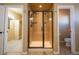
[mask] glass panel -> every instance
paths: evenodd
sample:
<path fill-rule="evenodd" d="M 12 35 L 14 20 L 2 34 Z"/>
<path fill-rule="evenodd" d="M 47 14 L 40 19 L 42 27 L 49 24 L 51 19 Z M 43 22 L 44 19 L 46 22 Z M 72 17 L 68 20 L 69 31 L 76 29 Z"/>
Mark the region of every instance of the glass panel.
<path fill-rule="evenodd" d="M 53 29 L 51 28 L 53 28 L 52 23 L 53 22 L 52 19 L 53 18 L 52 15 L 53 15 L 52 12 L 44 12 L 44 47 L 47 48 L 52 48 L 52 38 L 53 34 L 52 36 Z"/>
<path fill-rule="evenodd" d="M 42 12 L 30 12 L 29 25 L 29 39 L 30 45 L 29 43 L 30 46 L 28 47 L 43 47 L 42 32 L 43 34 L 42 29 L 42 24 L 43 26 L 42 21 Z"/>

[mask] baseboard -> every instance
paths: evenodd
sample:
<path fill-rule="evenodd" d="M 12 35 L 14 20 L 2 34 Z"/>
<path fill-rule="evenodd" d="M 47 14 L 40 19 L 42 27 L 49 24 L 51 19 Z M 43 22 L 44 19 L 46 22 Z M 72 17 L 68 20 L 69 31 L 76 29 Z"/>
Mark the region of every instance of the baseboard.
<path fill-rule="evenodd" d="M 27 55 L 29 53 L 25 52 L 22 52 L 22 55 Z"/>
<path fill-rule="evenodd" d="M 78 55 L 77 54 L 79 55 L 79 52 L 73 52 L 74 55 Z"/>
<path fill-rule="evenodd" d="M 3 55 L 7 55 L 7 52 L 6 52 L 4 53 L 3 54 Z"/>
<path fill-rule="evenodd" d="M 59 52 L 57 51 L 58 52 L 54 51 L 54 55 L 59 55 Z"/>

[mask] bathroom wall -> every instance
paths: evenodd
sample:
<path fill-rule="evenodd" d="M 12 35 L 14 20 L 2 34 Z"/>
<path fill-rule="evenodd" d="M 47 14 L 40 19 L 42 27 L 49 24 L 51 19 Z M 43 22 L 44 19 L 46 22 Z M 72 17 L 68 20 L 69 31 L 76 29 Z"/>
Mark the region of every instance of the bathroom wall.
<path fill-rule="evenodd" d="M 53 34 L 54 32 L 53 37 L 54 35 L 53 40 L 54 45 L 53 43 L 53 45 L 54 49 L 53 47 L 54 54 L 58 54 L 59 52 L 58 53 L 59 49 L 59 48 L 58 44 L 59 46 L 58 41 L 58 26 L 57 28 L 58 24 L 57 22 L 58 22 L 57 18 L 58 20 L 57 15 L 57 4 L 54 4 L 54 7 L 53 12 L 54 10 L 53 15 L 54 15 L 53 18 Z"/>
<path fill-rule="evenodd" d="M 23 9 L 24 13 L 23 18 L 24 16 L 23 20 L 24 18 L 23 25 L 23 51 L 26 52 L 28 51 L 28 4 L 24 4 L 24 11 Z"/>

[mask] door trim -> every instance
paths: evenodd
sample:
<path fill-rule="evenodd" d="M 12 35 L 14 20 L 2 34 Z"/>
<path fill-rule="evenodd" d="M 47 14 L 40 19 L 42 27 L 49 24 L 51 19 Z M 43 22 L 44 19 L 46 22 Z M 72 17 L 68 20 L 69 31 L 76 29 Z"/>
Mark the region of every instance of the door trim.
<path fill-rule="evenodd" d="M 5 34 L 4 47 L 4 53 L 3 51 L 4 54 L 7 53 L 7 47 L 8 49 L 7 44 L 7 40 L 8 36 L 7 32 L 8 30 L 7 26 L 9 25 L 7 25 L 8 21 L 8 11 L 7 13 L 8 9 L 8 8 L 12 7 L 10 8 L 22 8 L 23 9 L 22 14 L 22 53 L 23 51 L 23 34 L 24 36 L 23 32 L 24 26 L 23 27 L 24 15 L 24 5 L 19 4 L 21 5 L 14 4 L 12 5 L 4 5 L 6 9 L 6 10 L 5 14 L 6 12 L 5 17 Z M 5 35 L 7 34 L 7 36 Z M 5 51 L 5 49 L 6 49 L 6 50 Z"/>

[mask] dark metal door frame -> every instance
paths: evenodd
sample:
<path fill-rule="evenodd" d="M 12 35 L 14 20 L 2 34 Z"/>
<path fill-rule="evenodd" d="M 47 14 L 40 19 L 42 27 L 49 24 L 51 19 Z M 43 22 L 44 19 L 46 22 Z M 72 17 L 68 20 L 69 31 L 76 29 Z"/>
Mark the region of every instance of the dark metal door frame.
<path fill-rule="evenodd" d="M 52 49 L 53 47 L 53 11 L 28 11 L 28 48 L 45 48 L 44 45 L 44 12 L 51 12 L 52 14 Z M 29 42 L 30 38 L 30 36 L 29 25 L 30 20 L 29 22 L 30 18 L 29 20 L 30 16 L 29 18 L 30 15 L 30 12 L 42 12 L 42 17 L 43 15 L 42 20 L 43 29 L 42 36 L 42 40 L 43 44 L 42 47 L 30 47 L 30 40 Z"/>

